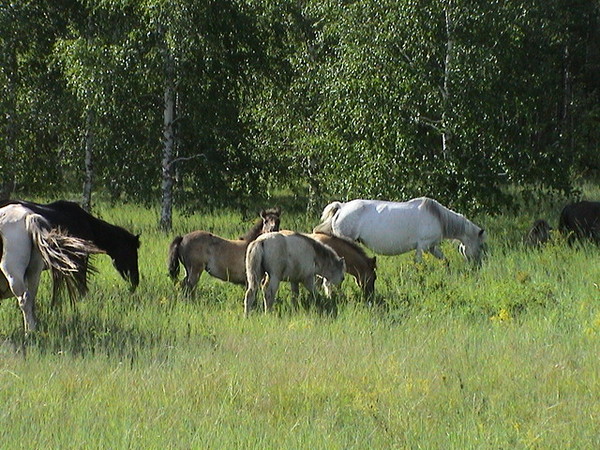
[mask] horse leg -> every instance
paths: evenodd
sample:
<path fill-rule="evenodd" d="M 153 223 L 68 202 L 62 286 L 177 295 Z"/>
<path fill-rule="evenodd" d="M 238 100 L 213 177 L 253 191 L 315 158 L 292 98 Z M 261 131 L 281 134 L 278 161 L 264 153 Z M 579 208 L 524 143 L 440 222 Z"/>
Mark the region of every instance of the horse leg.
<path fill-rule="evenodd" d="M 25 234 L 24 236 L 18 236 L 23 239 L 14 238 L 10 241 L 3 239 L 4 248 L 0 265 L 0 269 L 3 273 L 13 294 L 18 300 L 19 306 L 23 314 L 24 322 L 25 332 L 34 331 L 36 327 L 33 304 L 37 290 L 37 285 L 43 264 L 39 255 L 35 254 L 29 235 Z M 32 271 L 30 279 L 35 283 L 33 293 L 29 291 L 26 277 L 29 265 L 37 261 L 37 264 L 31 268 L 39 267 L 37 275 Z"/>
<path fill-rule="evenodd" d="M 35 331 L 36 325 L 35 302 L 38 290 L 42 270 L 44 266 L 41 258 L 37 258 L 33 257 L 31 262 L 25 273 L 25 283 L 26 289 L 22 296 L 18 298 L 20 307 L 23 313 L 25 328 L 26 332 L 31 331 Z"/>
<path fill-rule="evenodd" d="M 265 286 L 263 286 L 264 298 L 264 305 L 265 313 L 270 310 L 275 300 L 276 295 L 280 281 L 279 279 L 274 277 L 270 277 L 268 284 Z"/>
<path fill-rule="evenodd" d="M 246 291 L 244 299 L 244 313 L 245 317 L 249 316 L 250 312 L 254 305 L 256 296 L 257 288 L 256 286 L 249 286 Z"/>
<path fill-rule="evenodd" d="M 310 293 L 313 299 L 313 301 L 315 300 L 317 296 L 317 292 L 315 284 L 315 279 L 314 274 L 313 276 L 309 276 L 303 279 L 302 283 L 305 287 Z"/>
<path fill-rule="evenodd" d="M 445 259 L 445 257 L 443 253 L 439 247 L 437 246 L 439 245 L 434 245 L 429 248 L 428 252 L 437 258 L 441 260 Z"/>
<path fill-rule="evenodd" d="M 185 265 L 186 275 L 182 281 L 182 286 L 184 291 L 186 295 L 191 295 L 200 278 L 201 275 L 205 269 L 205 265 L 203 263 L 197 267 L 193 266 L 189 267 Z"/>
<path fill-rule="evenodd" d="M 421 263 L 423 259 L 423 248 L 419 245 L 417 245 L 414 260 L 415 263 Z"/>
<path fill-rule="evenodd" d="M 36 327 L 36 323 L 33 303 L 35 299 L 35 292 L 32 294 L 28 289 L 24 276 L 18 275 L 4 264 L 2 264 L 1 270 L 4 273 L 12 292 L 17 299 L 18 303 L 23 315 L 25 332 L 35 331 Z"/>
<path fill-rule="evenodd" d="M 290 282 L 291 294 L 291 303 L 293 308 L 296 309 L 298 308 L 299 288 L 299 286 L 298 282 Z"/>

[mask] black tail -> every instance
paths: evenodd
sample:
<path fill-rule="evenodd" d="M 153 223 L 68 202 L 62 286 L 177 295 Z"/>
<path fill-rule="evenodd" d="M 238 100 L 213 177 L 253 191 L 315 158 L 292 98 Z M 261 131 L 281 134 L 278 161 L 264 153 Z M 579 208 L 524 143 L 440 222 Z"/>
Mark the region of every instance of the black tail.
<path fill-rule="evenodd" d="M 170 245 L 169 249 L 168 258 L 168 266 L 169 274 L 172 280 L 175 282 L 179 274 L 179 270 L 180 256 L 179 252 L 181 241 L 182 243 L 183 238 L 182 236 L 178 236 L 173 239 Z"/>

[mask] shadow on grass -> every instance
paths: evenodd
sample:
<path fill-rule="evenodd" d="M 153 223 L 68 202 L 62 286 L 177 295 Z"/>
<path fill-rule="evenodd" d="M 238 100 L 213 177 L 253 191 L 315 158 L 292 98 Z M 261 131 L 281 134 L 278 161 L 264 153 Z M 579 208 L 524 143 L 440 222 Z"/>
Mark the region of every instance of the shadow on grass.
<path fill-rule="evenodd" d="M 81 357 L 102 354 L 108 357 L 131 362 L 132 364 L 142 356 L 155 353 L 160 354 L 160 351 L 154 352 L 155 349 L 168 348 L 175 345 L 177 338 L 176 334 L 173 330 L 157 329 L 150 331 L 142 330 L 135 326 L 125 326 L 115 321 L 90 317 L 83 317 L 75 311 L 68 314 L 56 314 L 46 317 L 45 321 L 40 323 L 37 331 L 28 335 L 24 333 L 20 323 L 6 336 L 0 336 L 0 340 L 10 344 L 15 353 L 21 353 L 25 355 L 31 351 L 44 355 L 55 354 L 63 354 Z M 191 337 L 188 332 L 187 339 Z"/>

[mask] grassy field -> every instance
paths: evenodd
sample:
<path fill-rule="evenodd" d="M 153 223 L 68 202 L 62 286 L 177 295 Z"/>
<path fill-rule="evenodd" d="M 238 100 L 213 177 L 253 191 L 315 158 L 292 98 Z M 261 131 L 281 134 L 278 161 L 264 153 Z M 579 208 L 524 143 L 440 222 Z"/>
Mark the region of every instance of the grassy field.
<path fill-rule="evenodd" d="M 23 340 L 21 315 L 14 300 L 4 300 L 0 307 L 0 436 L 2 448 L 566 448 L 600 448 L 600 267 L 597 247 L 570 248 L 560 241 L 536 251 L 526 250 L 519 241 L 536 216 L 552 210 L 548 218 L 555 226 L 558 214 L 552 205 L 541 206 L 525 215 L 474 218 L 490 232 L 490 253 L 480 270 L 473 270 L 461 259 L 451 242 L 444 244 L 448 265 L 431 258 L 415 265 L 411 254 L 394 257 L 378 257 L 377 306 L 365 305 L 351 277 L 345 281 L 335 308 L 324 311 L 312 306 L 293 312 L 288 305 L 289 288 L 284 285 L 274 314 L 243 317 L 243 289 L 203 275 L 195 299 L 186 299 L 175 289 L 166 273 L 166 251 L 172 236 L 201 228 L 232 239 L 244 233 L 253 222 L 232 211 L 175 217 L 173 234 L 165 235 L 157 231 L 158 211 L 135 206 L 98 203 L 96 214 L 143 236 L 140 257 L 141 285 L 132 296 L 105 256 L 96 258 L 100 273 L 93 279 L 90 294 L 73 309 L 68 303 L 49 309 L 49 277 L 44 274 L 38 304 L 40 331 L 25 340 L 25 350 L 15 351 Z M 284 210 L 281 227 L 306 231 L 316 224 L 317 218 Z"/>

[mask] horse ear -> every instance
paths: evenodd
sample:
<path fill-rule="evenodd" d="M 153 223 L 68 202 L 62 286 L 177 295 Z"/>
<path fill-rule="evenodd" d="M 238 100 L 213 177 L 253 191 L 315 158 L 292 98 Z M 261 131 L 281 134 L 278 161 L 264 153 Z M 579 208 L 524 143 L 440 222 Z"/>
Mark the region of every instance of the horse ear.
<path fill-rule="evenodd" d="M 282 211 L 281 209 L 282 208 L 278 206 L 276 207 L 275 208 L 275 214 L 278 216 L 280 216 Z"/>
<path fill-rule="evenodd" d="M 483 237 L 483 235 L 485 231 L 484 229 L 481 229 L 479 233 L 479 237 Z"/>
<path fill-rule="evenodd" d="M 263 209 L 262 208 L 259 214 L 260 217 L 264 219 L 266 215 L 266 211 Z"/>

